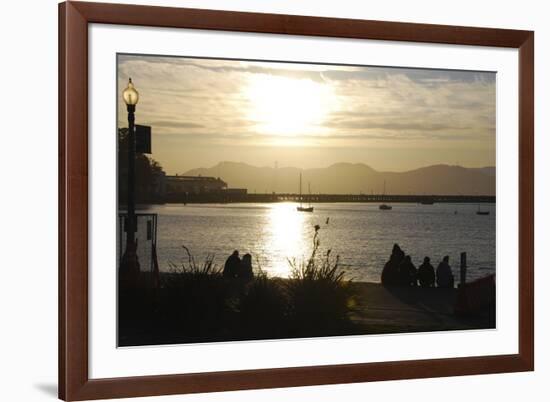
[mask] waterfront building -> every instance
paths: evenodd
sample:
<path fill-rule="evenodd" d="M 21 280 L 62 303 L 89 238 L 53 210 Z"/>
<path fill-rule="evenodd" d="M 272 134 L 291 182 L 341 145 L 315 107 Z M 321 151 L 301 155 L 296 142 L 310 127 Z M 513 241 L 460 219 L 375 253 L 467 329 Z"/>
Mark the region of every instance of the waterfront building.
<path fill-rule="evenodd" d="M 219 178 L 198 176 L 182 176 L 178 175 L 172 176 L 164 176 L 164 190 L 167 195 L 198 194 L 219 193 L 227 189 L 227 183 Z"/>

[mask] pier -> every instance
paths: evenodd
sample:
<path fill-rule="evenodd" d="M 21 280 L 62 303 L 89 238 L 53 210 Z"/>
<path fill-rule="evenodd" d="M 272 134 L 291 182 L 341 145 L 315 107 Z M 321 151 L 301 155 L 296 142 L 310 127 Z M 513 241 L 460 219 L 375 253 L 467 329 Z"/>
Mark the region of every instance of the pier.
<path fill-rule="evenodd" d="M 363 203 L 420 203 L 424 204 L 441 203 L 495 203 L 497 197 L 488 195 L 397 195 L 337 194 L 304 194 L 301 196 L 298 194 L 270 194 L 226 193 L 222 192 L 194 194 L 172 194 L 164 196 L 164 202 L 169 203 L 262 203 L 285 202 L 332 203 L 350 202 Z"/>

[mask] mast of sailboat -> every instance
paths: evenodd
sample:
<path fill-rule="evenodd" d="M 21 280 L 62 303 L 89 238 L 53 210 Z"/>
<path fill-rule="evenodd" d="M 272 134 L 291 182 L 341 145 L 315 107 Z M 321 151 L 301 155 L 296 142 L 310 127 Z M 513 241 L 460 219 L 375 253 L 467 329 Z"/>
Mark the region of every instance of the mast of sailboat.
<path fill-rule="evenodd" d="M 310 182 L 308 182 L 308 194 L 309 192 L 308 206 L 311 207 L 311 195 Z"/>
<path fill-rule="evenodd" d="M 300 171 L 299 191 L 300 207 L 301 209 L 302 205 L 302 174 Z"/>

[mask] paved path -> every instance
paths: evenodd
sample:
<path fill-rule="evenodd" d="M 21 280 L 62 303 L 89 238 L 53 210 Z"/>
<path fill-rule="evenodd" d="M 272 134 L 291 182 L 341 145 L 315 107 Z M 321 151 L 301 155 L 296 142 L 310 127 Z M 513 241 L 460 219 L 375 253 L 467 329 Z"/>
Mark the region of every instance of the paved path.
<path fill-rule="evenodd" d="M 373 283 L 352 283 L 351 285 L 356 292 L 355 303 L 355 311 L 352 316 L 353 321 L 363 327 L 367 333 L 384 333 L 453 330 L 480 328 L 493 328 L 494 324 L 493 314 L 487 314 L 477 317 L 459 317 L 454 314 L 454 307 L 456 295 L 456 289 L 441 289 L 435 288 L 425 289 L 417 287 L 386 288 L 379 284 Z"/>

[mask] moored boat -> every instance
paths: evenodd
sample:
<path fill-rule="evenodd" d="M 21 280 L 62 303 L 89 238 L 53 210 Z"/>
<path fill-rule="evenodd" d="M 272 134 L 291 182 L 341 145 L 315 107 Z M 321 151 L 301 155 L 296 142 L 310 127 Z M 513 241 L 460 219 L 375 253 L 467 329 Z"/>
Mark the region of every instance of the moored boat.
<path fill-rule="evenodd" d="M 302 204 L 302 175 L 300 172 L 300 176 L 299 193 L 300 204 L 301 205 L 297 206 L 297 211 L 302 212 L 313 212 L 314 210 L 314 208 L 310 203 L 308 207 L 304 207 Z M 309 190 L 310 195 L 311 195 L 311 191 Z M 308 187 L 309 189 L 309 185 L 308 183 Z"/>
<path fill-rule="evenodd" d="M 480 206 L 478 203 L 478 209 L 476 213 L 478 215 L 488 215 L 491 213 L 487 210 L 482 210 L 481 211 Z"/>

